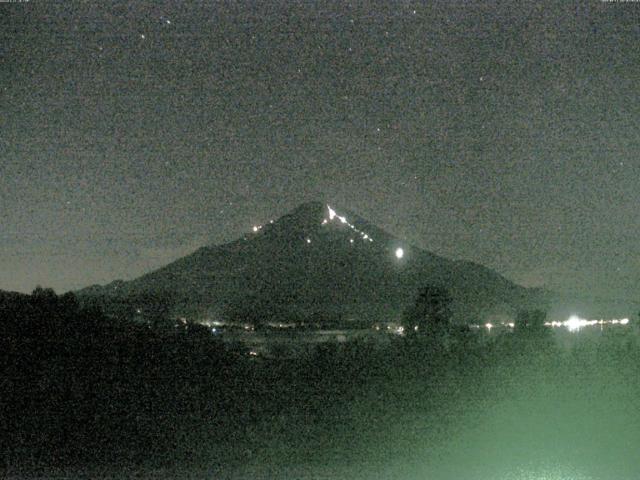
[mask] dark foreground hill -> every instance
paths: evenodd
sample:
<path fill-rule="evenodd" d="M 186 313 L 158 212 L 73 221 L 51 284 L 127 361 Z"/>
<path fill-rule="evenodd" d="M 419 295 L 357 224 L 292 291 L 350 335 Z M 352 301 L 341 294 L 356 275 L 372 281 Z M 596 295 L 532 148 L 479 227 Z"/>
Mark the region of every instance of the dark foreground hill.
<path fill-rule="evenodd" d="M 275 221 L 255 228 L 243 237 L 230 243 L 205 247 L 164 267 L 131 281 L 117 281 L 105 286 L 92 286 L 77 293 L 82 301 L 96 301 L 107 309 L 122 308 L 151 314 L 168 313 L 196 318 L 240 318 L 251 321 L 290 320 L 353 320 L 374 321 L 398 319 L 405 308 L 413 302 L 418 291 L 426 284 L 436 284 L 448 288 L 454 300 L 454 318 L 459 321 L 477 320 L 493 314 L 511 314 L 520 309 L 537 308 L 544 304 L 543 292 L 521 287 L 482 265 L 470 262 L 449 260 L 408 244 L 354 214 L 317 202 L 309 202 Z"/>

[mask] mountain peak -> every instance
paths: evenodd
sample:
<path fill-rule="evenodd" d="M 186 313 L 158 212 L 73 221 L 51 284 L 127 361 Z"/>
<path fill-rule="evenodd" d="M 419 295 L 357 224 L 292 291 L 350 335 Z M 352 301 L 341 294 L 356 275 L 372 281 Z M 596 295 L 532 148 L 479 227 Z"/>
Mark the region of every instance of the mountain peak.
<path fill-rule="evenodd" d="M 516 310 L 527 295 L 526 291 L 480 265 L 454 262 L 410 246 L 351 211 L 321 201 L 310 201 L 301 204 L 279 219 L 263 225 L 255 225 L 252 232 L 229 244 L 203 248 L 164 267 L 122 285 L 118 283 L 84 292 L 88 296 L 102 295 L 112 299 L 119 299 L 127 305 L 130 297 L 140 304 L 147 298 L 160 298 L 170 291 L 176 310 L 191 310 L 224 317 L 236 309 L 259 320 L 275 305 L 278 312 L 310 318 L 315 315 L 340 317 L 354 315 L 369 319 L 396 318 L 414 299 L 415 293 L 429 283 L 443 284 L 453 292 L 458 316 L 462 319 L 496 311 L 497 307 Z"/>
<path fill-rule="evenodd" d="M 302 218 L 315 219 L 313 220 L 322 219 L 328 210 L 326 203 L 319 201 L 309 201 L 301 204 L 292 211 L 290 215 L 295 217 Z"/>
<path fill-rule="evenodd" d="M 368 232 L 361 229 L 366 225 L 368 230 L 368 224 L 354 214 L 340 209 L 336 210 L 332 205 L 317 201 L 311 201 L 302 204 L 288 214 L 281 217 L 269 231 L 288 234 L 294 232 L 298 235 L 312 235 L 321 231 L 328 233 L 342 232 L 342 236 L 352 239 L 348 243 L 352 243 L 358 238 L 369 242 L 373 241 Z M 263 227 L 259 226 L 253 231 L 258 231 Z"/>

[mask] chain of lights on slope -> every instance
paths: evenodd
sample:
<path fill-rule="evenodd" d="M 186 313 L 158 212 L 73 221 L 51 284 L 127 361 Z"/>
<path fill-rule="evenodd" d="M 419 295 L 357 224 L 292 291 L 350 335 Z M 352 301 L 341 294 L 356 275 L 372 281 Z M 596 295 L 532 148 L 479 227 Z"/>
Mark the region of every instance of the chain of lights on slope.
<path fill-rule="evenodd" d="M 545 326 L 554 328 L 563 327 L 572 332 L 576 332 L 585 327 L 599 325 L 599 326 L 612 325 L 626 325 L 630 322 L 628 318 L 604 320 L 605 319 L 595 320 L 590 320 L 581 318 L 574 315 L 564 321 L 560 321 L 544 322 Z M 479 324 L 471 325 L 472 328 L 485 328 L 489 331 L 497 326 L 491 323 Z M 510 322 L 508 323 L 501 323 L 500 326 L 505 327 L 514 328 L 516 323 Z"/>
<path fill-rule="evenodd" d="M 341 223 L 347 226 L 362 238 L 363 241 L 374 242 L 370 235 L 365 232 L 360 230 L 352 224 L 347 221 L 346 217 L 339 215 L 327 204 L 328 214 L 329 212 L 329 218 L 324 218 L 320 225 L 327 225 L 331 221 L 336 219 Z M 256 233 L 263 229 L 264 225 L 254 225 L 252 228 L 253 232 Z M 403 254 L 402 249 L 399 249 L 396 254 L 400 259 Z M 305 240 L 307 244 L 311 243 L 311 238 L 306 238 Z M 353 244 L 355 239 L 351 238 L 349 243 Z M 270 224 L 275 223 L 271 219 Z"/>
<path fill-rule="evenodd" d="M 322 225 L 326 225 L 330 221 L 332 221 L 337 218 L 341 223 L 346 225 L 350 228 L 355 232 L 360 235 L 363 241 L 373 242 L 373 239 L 366 233 L 360 230 L 356 227 L 347 221 L 346 217 L 338 215 L 331 207 L 332 206 L 326 205 L 329 213 L 329 219 L 325 218 L 322 222 Z M 404 250 L 399 247 L 395 251 L 395 256 L 399 259 L 403 258 L 404 254 Z M 354 243 L 354 239 L 350 239 L 350 243 L 353 244 Z M 311 242 L 307 239 L 308 243 Z"/>
<path fill-rule="evenodd" d="M 325 225 L 329 222 L 337 219 L 343 224 L 347 225 L 351 229 L 357 234 L 361 236 L 362 240 L 365 241 L 373 242 L 373 239 L 366 233 L 360 230 L 353 225 L 347 221 L 346 217 L 338 215 L 328 204 L 327 207 L 329 214 L 329 219 L 325 218 L 322 222 L 322 225 Z M 350 243 L 354 244 L 354 240 L 350 239 Z"/>

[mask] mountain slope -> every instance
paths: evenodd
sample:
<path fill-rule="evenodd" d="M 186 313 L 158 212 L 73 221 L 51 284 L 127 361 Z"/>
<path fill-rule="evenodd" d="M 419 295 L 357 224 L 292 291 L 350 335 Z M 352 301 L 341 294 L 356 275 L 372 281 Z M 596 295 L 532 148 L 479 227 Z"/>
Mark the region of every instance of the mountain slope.
<path fill-rule="evenodd" d="M 299 318 L 335 316 L 379 320 L 396 318 L 406 306 L 413 302 L 418 290 L 427 283 L 435 283 L 448 287 L 454 299 L 454 311 L 458 320 L 462 321 L 494 313 L 512 313 L 517 309 L 538 306 L 542 300 L 541 293 L 518 286 L 493 271 L 475 263 L 449 260 L 407 244 L 352 213 L 336 210 L 322 203 L 310 201 L 274 222 L 258 227 L 240 239 L 223 245 L 205 247 L 160 269 L 128 282 L 115 282 L 103 287 L 90 287 L 77 293 L 82 298 L 101 298 L 111 302 L 149 303 L 151 299 L 169 299 L 173 313 L 187 312 L 193 315 L 226 316 L 255 314 L 264 316 L 268 310 L 276 316 L 294 314 Z"/>

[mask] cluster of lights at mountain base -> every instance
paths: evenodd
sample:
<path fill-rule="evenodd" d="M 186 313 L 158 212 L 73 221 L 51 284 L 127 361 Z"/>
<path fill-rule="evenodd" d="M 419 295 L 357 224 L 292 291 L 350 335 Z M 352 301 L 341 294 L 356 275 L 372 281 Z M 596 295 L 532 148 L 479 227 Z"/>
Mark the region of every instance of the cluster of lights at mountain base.
<path fill-rule="evenodd" d="M 605 319 L 595 320 L 587 320 L 574 315 L 563 321 L 557 321 L 545 322 L 544 325 L 548 327 L 564 327 L 571 332 L 575 332 L 585 327 L 598 325 L 602 327 L 606 325 L 626 325 L 630 322 L 628 318 L 604 320 Z M 476 329 L 484 328 L 490 331 L 497 325 L 488 322 L 484 324 L 474 324 L 469 326 Z M 515 322 L 504 322 L 499 324 L 503 327 L 515 328 Z"/>
<path fill-rule="evenodd" d="M 558 327 L 562 326 L 573 332 L 581 329 L 585 327 L 599 325 L 599 326 L 610 325 L 626 325 L 630 322 L 628 318 L 606 320 L 602 319 L 598 320 L 590 320 L 578 317 L 577 315 L 573 315 L 563 322 L 546 322 L 545 326 Z"/>
<path fill-rule="evenodd" d="M 498 327 L 504 327 L 513 328 L 515 327 L 515 323 L 511 322 L 496 324 L 495 324 L 488 322 L 487 323 L 481 324 L 470 324 L 469 327 L 475 329 L 479 329 L 483 328 L 490 332 L 493 328 Z"/>
<path fill-rule="evenodd" d="M 346 217 L 338 215 L 328 204 L 327 206 L 329 215 L 329 219 L 323 219 L 321 225 L 326 225 L 327 223 L 336 219 L 341 223 L 346 225 L 355 232 L 361 237 L 363 241 L 373 242 L 373 239 L 366 233 L 360 230 L 347 221 Z M 350 239 L 350 243 L 353 243 L 352 239 Z"/>

